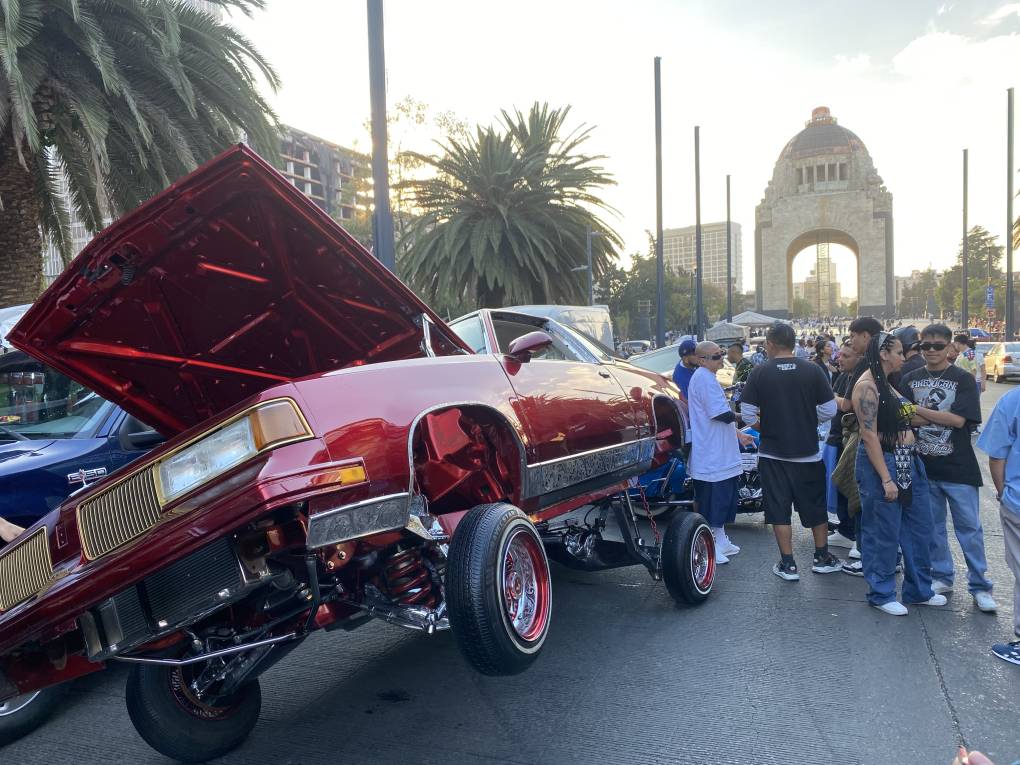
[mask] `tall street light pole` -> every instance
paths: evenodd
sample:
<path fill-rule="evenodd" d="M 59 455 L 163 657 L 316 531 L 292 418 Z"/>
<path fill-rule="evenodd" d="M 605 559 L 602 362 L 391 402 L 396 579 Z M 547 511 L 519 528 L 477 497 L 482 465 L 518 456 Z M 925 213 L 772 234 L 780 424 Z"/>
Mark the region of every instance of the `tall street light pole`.
<path fill-rule="evenodd" d="M 1007 213 L 1006 244 L 1006 276 L 1005 315 L 1006 338 L 1007 342 L 1013 339 L 1015 328 L 1013 272 L 1013 187 L 1014 165 L 1013 147 L 1014 121 L 1014 90 L 1010 87 L 1007 91 L 1007 192 L 1006 209 Z"/>
<path fill-rule="evenodd" d="M 371 113 L 373 192 L 374 203 L 373 226 L 374 253 L 378 260 L 391 271 L 395 271 L 395 252 L 392 216 L 389 201 L 388 160 L 386 112 L 386 98 L 383 7 L 382 0 L 367 0 Z"/>
<path fill-rule="evenodd" d="M 592 238 L 598 236 L 605 236 L 604 232 L 592 232 L 590 225 L 586 229 L 586 246 L 587 266 L 581 266 L 570 269 L 576 271 L 587 270 L 588 280 L 588 305 L 594 305 L 593 286 L 593 270 L 592 247 Z"/>
<path fill-rule="evenodd" d="M 732 294 L 733 290 L 732 273 L 731 232 L 730 188 L 730 175 L 726 174 L 726 245 L 727 267 L 727 321 L 732 323 Z"/>
<path fill-rule="evenodd" d="M 962 282 L 961 329 L 966 332 L 969 326 L 968 301 L 968 222 L 968 149 L 963 149 L 963 233 L 962 256 Z"/>
<path fill-rule="evenodd" d="M 665 346 L 665 306 L 664 283 L 663 238 L 662 205 L 662 141 L 661 118 L 661 57 L 656 56 L 654 60 L 654 105 L 655 127 L 656 165 L 656 235 L 655 246 L 656 250 L 657 286 L 656 343 L 659 348 Z"/>
<path fill-rule="evenodd" d="M 702 316 L 703 312 L 703 287 L 702 246 L 701 212 L 700 197 L 700 127 L 695 125 L 694 132 L 696 217 L 695 230 L 695 253 L 696 291 L 695 308 L 696 312 L 695 325 L 695 331 L 698 339 L 703 340 Z"/>

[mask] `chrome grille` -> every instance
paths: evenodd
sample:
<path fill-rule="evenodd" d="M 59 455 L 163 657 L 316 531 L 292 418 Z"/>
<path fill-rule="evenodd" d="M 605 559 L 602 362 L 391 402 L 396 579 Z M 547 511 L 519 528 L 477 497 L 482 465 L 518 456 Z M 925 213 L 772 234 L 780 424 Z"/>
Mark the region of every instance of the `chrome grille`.
<path fill-rule="evenodd" d="M 49 549 L 47 530 L 43 526 L 26 539 L 0 556 L 0 611 L 6 611 L 47 587 L 52 582 L 52 566 Z"/>
<path fill-rule="evenodd" d="M 93 560 L 123 545 L 152 528 L 160 520 L 160 508 L 155 489 L 153 473 L 149 468 L 118 483 L 103 493 L 84 502 L 78 507 L 78 519 L 79 533 L 85 558 Z"/>

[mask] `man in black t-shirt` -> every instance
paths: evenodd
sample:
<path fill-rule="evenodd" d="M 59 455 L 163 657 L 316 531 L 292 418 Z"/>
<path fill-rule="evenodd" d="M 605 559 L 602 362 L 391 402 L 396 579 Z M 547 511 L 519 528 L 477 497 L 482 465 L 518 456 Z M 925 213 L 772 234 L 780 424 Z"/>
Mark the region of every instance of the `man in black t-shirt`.
<path fill-rule="evenodd" d="M 818 442 L 818 424 L 832 419 L 837 408 L 829 382 L 821 368 L 814 363 L 794 356 L 795 335 L 791 325 L 778 322 L 770 327 L 766 336 L 767 360 L 750 373 L 741 397 L 741 416 L 745 423 L 756 425 L 761 435 L 759 450 L 759 473 L 762 486 L 766 522 L 772 524 L 782 560 L 773 567 L 773 573 L 788 581 L 799 580 L 799 573 L 792 554 L 792 506 L 796 509 L 803 526 L 812 530 L 815 547 L 813 571 L 817 573 L 839 572 L 843 564 L 829 552 L 827 544 L 826 474 Z"/>
<path fill-rule="evenodd" d="M 926 365 L 904 376 L 901 383 L 905 395 L 917 405 L 917 414 L 928 422 L 917 429 L 917 449 L 925 466 L 929 482 L 934 523 L 934 538 L 931 545 L 933 589 L 937 594 L 952 591 L 955 571 L 946 529 L 947 503 L 954 522 L 954 529 L 968 568 L 968 588 L 978 609 L 992 613 L 998 608 L 991 594 L 992 584 L 988 578 L 982 526 L 980 521 L 978 487 L 982 486 L 982 478 L 971 440 L 971 432 L 981 421 L 980 401 L 974 376 L 969 372 L 948 362 L 948 347 L 952 340 L 952 333 L 946 325 L 934 324 L 922 330 L 920 347 Z"/>

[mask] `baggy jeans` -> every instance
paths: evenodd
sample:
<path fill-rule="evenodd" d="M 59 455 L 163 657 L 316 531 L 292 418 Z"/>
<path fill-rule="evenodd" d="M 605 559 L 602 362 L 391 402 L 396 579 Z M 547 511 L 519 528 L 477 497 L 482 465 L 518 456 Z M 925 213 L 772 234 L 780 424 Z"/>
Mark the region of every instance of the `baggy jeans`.
<path fill-rule="evenodd" d="M 897 561 L 897 548 L 902 549 L 904 570 L 902 589 L 902 603 L 924 602 L 933 597 L 930 552 L 934 532 L 927 477 L 920 457 L 914 457 L 912 473 L 912 501 L 909 508 L 904 508 L 898 500 L 891 502 L 885 501 L 881 478 L 871 464 L 862 444 L 858 450 L 855 467 L 862 508 L 860 548 L 865 579 L 869 585 L 868 602 L 879 606 L 896 600 L 895 568 Z M 882 452 L 890 476 L 896 475 L 893 454 Z"/>
<path fill-rule="evenodd" d="M 993 585 L 986 575 L 988 569 L 979 510 L 979 496 L 978 487 L 969 485 L 944 481 L 929 481 L 934 532 L 930 555 L 933 578 L 953 585 L 955 569 L 949 542 L 946 522 L 947 514 L 947 504 L 953 520 L 955 534 L 966 562 L 968 573 L 968 590 L 972 593 L 992 590 Z"/>

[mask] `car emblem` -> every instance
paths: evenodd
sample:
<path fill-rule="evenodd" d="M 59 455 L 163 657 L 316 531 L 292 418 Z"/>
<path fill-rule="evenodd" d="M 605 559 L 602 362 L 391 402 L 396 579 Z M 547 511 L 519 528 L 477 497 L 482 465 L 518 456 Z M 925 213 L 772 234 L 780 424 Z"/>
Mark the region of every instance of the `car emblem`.
<path fill-rule="evenodd" d="M 98 467 L 100 468 L 88 469 L 81 468 L 76 472 L 67 474 L 67 480 L 70 485 L 81 484 L 86 487 L 89 483 L 107 475 L 108 470 L 104 467 Z"/>

